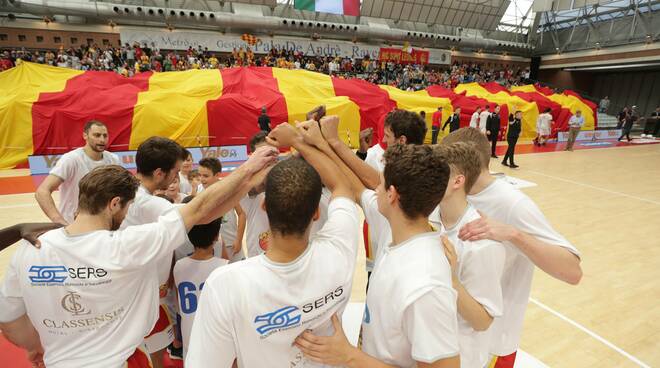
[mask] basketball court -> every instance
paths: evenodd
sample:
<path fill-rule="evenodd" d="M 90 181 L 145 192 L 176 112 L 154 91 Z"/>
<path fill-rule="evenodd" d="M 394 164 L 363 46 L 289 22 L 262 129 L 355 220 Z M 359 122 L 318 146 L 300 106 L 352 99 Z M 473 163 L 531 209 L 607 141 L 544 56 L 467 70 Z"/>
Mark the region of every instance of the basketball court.
<path fill-rule="evenodd" d="M 490 170 L 503 173 L 530 185 L 522 190 L 534 199 L 556 229 L 570 240 L 581 251 L 584 276 L 579 286 L 570 286 L 537 271 L 526 316 L 522 342 L 522 352 L 517 367 L 660 367 L 660 272 L 660 240 L 657 236 L 660 216 L 660 144 L 618 144 L 615 140 L 606 146 L 593 146 L 580 142 L 575 152 L 563 152 L 561 144 L 540 148 L 521 144 L 516 160 L 520 170 L 511 170 L 492 159 Z M 0 228 L 22 222 L 47 221 L 35 201 L 33 193 L 22 193 L 20 176 L 28 175 L 27 170 L 0 171 L 3 192 L 20 193 L 0 195 Z M 360 266 L 355 275 L 351 301 L 344 323 L 351 326 L 359 325 L 361 306 L 365 299 L 366 272 Z M 9 366 L 20 366 L 23 352 L 5 349 L 6 341 L 1 341 L 0 361 L 15 359 Z M 0 253 L 0 281 L 15 250 L 15 246 Z M 364 265 L 364 250 L 360 249 L 358 265 Z"/>

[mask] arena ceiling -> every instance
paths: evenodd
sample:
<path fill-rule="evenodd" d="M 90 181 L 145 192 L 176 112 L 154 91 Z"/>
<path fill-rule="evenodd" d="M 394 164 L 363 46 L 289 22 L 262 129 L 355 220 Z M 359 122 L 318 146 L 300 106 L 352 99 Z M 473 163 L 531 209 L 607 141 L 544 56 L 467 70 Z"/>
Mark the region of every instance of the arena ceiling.
<path fill-rule="evenodd" d="M 492 30 L 496 28 L 508 7 L 511 0 L 380 0 L 362 0 L 361 15 L 378 18 L 390 19 L 396 21 L 408 21 L 431 25 L 435 24 L 477 29 L 483 29 Z"/>

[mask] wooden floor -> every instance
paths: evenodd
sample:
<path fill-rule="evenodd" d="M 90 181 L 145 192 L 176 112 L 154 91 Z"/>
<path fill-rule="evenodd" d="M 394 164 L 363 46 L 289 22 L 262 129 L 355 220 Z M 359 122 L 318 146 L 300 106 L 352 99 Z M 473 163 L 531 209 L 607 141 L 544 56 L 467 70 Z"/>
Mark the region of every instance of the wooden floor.
<path fill-rule="evenodd" d="M 523 190 L 534 199 L 555 227 L 582 252 L 584 276 L 580 285 L 572 286 L 559 282 L 537 271 L 524 327 L 522 349 L 550 367 L 660 367 L 660 145 L 639 146 L 519 155 L 516 160 L 520 170 L 510 170 L 493 160 L 491 169 L 538 184 Z M 0 227 L 24 221 L 40 221 L 45 219 L 35 202 L 32 194 L 0 196 Z M 364 253 L 361 249 L 351 301 L 364 301 L 366 274 L 363 269 Z M 0 253 L 0 278 L 4 277 L 4 271 L 15 249 L 11 248 Z M 15 171 L 0 176 L 21 174 Z"/>

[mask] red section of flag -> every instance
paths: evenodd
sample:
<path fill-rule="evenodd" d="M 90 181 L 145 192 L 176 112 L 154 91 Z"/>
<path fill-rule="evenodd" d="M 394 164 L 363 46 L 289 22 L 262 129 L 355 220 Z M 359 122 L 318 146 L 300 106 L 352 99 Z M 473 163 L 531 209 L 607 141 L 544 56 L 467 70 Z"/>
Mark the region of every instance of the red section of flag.
<path fill-rule="evenodd" d="M 110 151 L 127 151 L 130 138 L 134 108 L 136 104 L 138 92 L 148 90 L 148 79 L 152 73 L 142 73 L 132 78 L 125 78 L 116 73 L 88 71 L 67 81 L 65 88 L 60 92 L 40 94 L 38 101 L 33 104 L 32 110 L 34 154 L 58 154 L 67 152 L 85 144 L 82 137 L 82 131 L 85 123 L 94 119 L 102 122 L 108 127 L 109 137 L 106 149 Z"/>
<path fill-rule="evenodd" d="M 487 90 L 489 93 L 496 94 L 500 92 L 504 92 L 508 93 L 508 90 L 498 83 L 494 82 L 490 82 L 486 83 L 481 83 L 480 86 Z"/>
<path fill-rule="evenodd" d="M 373 143 L 380 142 L 383 136 L 382 125 L 378 123 L 384 119 L 385 115 L 396 108 L 396 103 L 389 98 L 389 94 L 384 90 L 376 85 L 359 79 L 352 79 L 348 80 L 339 78 L 332 78 L 334 88 L 336 96 L 346 96 L 359 106 L 360 116 L 360 130 L 371 127 L 374 131 Z"/>
<path fill-rule="evenodd" d="M 343 0 L 343 9 L 344 15 L 355 16 L 359 16 L 360 14 L 360 0 Z"/>
<path fill-rule="evenodd" d="M 251 137 L 259 131 L 258 120 L 262 107 L 266 107 L 267 113 L 273 127 L 282 122 L 288 121 L 288 114 L 285 99 L 279 89 L 277 80 L 273 76 L 272 69 L 267 67 L 251 67 L 247 68 L 231 68 L 222 70 L 223 92 L 219 99 L 207 102 L 207 107 L 209 130 L 209 142 L 210 146 L 229 145 L 246 145 Z"/>

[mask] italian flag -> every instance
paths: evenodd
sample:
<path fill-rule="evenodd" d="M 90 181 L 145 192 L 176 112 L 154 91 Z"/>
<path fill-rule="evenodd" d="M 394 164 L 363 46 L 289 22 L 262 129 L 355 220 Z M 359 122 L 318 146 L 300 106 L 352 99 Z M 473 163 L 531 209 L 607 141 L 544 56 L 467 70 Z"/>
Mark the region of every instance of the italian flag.
<path fill-rule="evenodd" d="M 360 16 L 360 0 L 295 0 L 294 5 L 295 9 L 329 13 L 353 16 Z"/>

